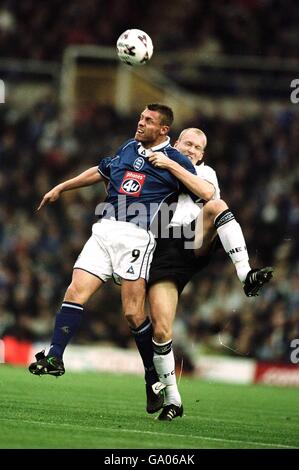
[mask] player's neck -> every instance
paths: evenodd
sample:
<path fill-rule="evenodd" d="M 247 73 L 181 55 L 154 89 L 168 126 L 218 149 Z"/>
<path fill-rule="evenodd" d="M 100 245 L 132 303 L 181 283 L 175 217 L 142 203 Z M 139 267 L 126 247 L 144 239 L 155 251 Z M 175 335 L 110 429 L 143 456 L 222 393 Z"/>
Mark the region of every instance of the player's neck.
<path fill-rule="evenodd" d="M 150 142 L 142 143 L 142 146 L 146 149 L 150 149 L 158 146 L 169 141 L 169 137 L 168 136 L 164 136 L 160 138 L 155 140 L 156 141 Z"/>

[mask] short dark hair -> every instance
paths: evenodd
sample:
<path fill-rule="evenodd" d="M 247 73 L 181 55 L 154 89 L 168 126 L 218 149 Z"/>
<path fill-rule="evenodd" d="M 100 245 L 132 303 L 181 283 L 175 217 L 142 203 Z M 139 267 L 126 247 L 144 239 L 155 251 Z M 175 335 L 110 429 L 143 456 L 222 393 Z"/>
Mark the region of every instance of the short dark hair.
<path fill-rule="evenodd" d="M 171 126 L 173 122 L 174 118 L 173 112 L 171 108 L 169 106 L 157 103 L 147 104 L 146 108 L 150 110 L 151 111 L 156 111 L 160 113 L 161 117 L 161 123 L 162 125 Z"/>

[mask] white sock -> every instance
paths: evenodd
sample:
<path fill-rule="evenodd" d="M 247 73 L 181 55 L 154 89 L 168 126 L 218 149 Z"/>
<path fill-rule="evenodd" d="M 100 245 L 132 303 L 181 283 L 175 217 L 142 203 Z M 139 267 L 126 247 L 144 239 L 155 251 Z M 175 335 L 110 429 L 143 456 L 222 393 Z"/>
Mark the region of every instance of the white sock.
<path fill-rule="evenodd" d="M 214 219 L 215 226 L 224 249 L 227 252 L 235 266 L 238 277 L 241 282 L 245 281 L 247 274 L 251 269 L 245 240 L 241 227 L 229 210 L 225 210 Z"/>
<path fill-rule="evenodd" d="M 172 347 L 172 342 L 171 340 L 165 343 L 158 343 L 153 340 L 154 353 L 153 360 L 159 379 L 166 387 L 164 391 L 165 395 L 164 405 L 174 404 L 175 405 L 180 406 L 182 402 L 180 394 L 178 390 L 176 379 L 175 370 L 175 361 L 173 352 Z"/>

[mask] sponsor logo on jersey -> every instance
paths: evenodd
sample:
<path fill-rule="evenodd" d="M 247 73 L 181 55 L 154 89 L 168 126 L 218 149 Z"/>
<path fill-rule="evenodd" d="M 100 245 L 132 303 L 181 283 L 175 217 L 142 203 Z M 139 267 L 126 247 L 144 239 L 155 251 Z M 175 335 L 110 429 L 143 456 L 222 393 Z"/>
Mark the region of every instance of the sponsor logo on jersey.
<path fill-rule="evenodd" d="M 131 267 L 127 270 L 127 273 L 134 274 L 135 274 L 134 271 L 133 266 L 129 266 Z"/>
<path fill-rule="evenodd" d="M 131 171 L 126 171 L 126 172 L 122 181 L 121 186 L 119 191 L 120 193 L 132 196 L 137 197 L 140 195 L 146 176 L 145 174 L 133 172 Z"/>
<path fill-rule="evenodd" d="M 140 171 L 143 168 L 145 161 L 142 157 L 139 157 L 134 161 L 133 166 L 136 171 Z"/>

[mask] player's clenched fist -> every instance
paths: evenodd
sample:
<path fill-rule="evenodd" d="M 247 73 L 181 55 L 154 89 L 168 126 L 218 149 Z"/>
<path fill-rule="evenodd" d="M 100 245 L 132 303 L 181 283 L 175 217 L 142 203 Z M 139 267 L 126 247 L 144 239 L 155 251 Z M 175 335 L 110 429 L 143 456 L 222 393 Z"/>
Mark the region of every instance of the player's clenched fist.
<path fill-rule="evenodd" d="M 153 152 L 149 157 L 149 161 L 156 167 L 162 168 L 165 169 L 169 169 L 171 165 L 172 162 L 170 158 L 166 156 L 163 152 Z"/>

